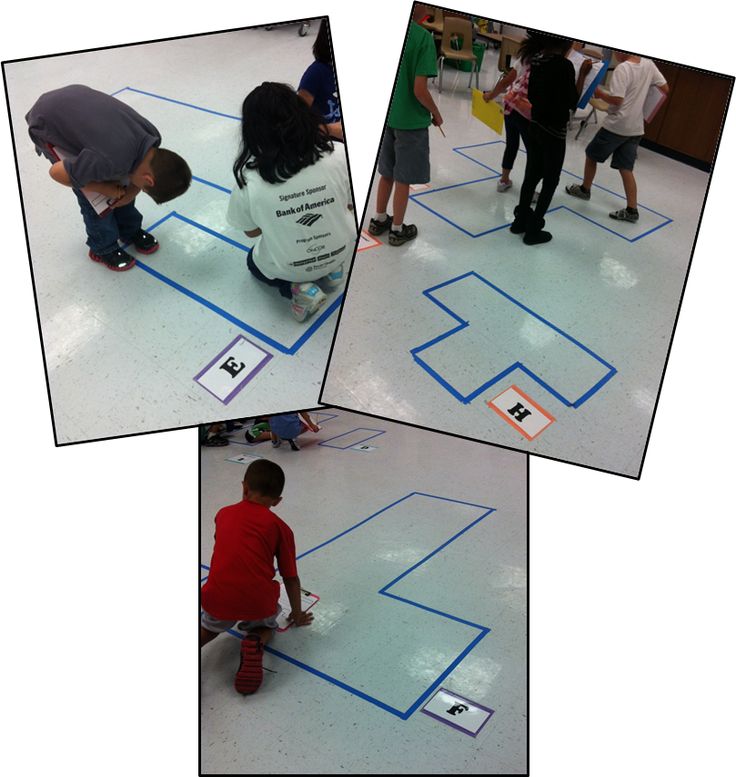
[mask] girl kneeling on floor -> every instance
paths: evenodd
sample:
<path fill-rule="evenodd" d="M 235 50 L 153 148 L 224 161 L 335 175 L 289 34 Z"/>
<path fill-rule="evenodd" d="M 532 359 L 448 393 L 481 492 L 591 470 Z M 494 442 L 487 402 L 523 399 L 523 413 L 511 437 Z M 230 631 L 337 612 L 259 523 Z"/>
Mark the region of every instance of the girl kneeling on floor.
<path fill-rule="evenodd" d="M 243 230 L 248 237 L 258 238 L 247 260 L 249 270 L 259 281 L 278 288 L 281 295 L 290 300 L 292 313 L 298 321 L 304 321 L 327 301 L 325 292 L 336 289 L 343 281 L 343 265 L 351 258 L 357 238 L 357 228 L 352 212 L 345 146 L 332 143 L 321 121 L 288 85 L 266 82 L 246 96 L 242 108 L 242 149 L 233 166 L 237 186 L 231 194 L 227 217 L 230 225 Z"/>

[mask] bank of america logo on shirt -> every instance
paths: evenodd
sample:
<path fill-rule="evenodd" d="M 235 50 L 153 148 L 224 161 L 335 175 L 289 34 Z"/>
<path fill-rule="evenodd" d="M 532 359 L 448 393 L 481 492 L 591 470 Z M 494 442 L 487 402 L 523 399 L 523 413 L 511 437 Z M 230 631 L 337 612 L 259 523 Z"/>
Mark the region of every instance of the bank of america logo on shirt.
<path fill-rule="evenodd" d="M 309 214 L 303 216 L 296 221 L 305 226 L 311 226 L 318 220 L 323 216 L 320 214 Z"/>

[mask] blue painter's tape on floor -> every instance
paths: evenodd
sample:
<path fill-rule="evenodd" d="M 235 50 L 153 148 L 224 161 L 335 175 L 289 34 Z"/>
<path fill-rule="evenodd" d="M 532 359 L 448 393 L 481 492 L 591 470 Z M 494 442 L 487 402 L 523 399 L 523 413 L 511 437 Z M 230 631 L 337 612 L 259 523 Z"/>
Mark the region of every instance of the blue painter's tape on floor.
<path fill-rule="evenodd" d="M 346 450 L 365 442 L 385 433 L 385 430 L 379 430 L 364 428 L 363 427 L 351 430 L 319 443 L 320 446 L 331 447 Z M 348 445 L 330 444 L 333 440 L 338 440 L 356 432 L 375 432 L 369 436 L 359 435 L 362 439 L 351 441 Z"/>
<path fill-rule="evenodd" d="M 442 213 L 438 208 L 429 206 L 424 199 L 448 190 L 473 185 L 500 177 L 501 173 L 478 159 L 472 153 L 467 153 L 467 150 L 499 144 L 505 145 L 505 141 L 499 140 L 452 148 L 454 152 L 494 174 L 486 177 L 443 186 L 411 194 L 410 199 L 415 203 L 471 238 L 476 239 L 508 227 L 510 222 L 477 232 L 469 230 Z M 616 230 L 611 226 L 615 221 L 607 223 L 596 220 L 568 205 L 559 205 L 549 210 L 548 214 L 564 209 L 582 218 L 591 224 L 631 243 L 636 242 L 673 223 L 673 219 L 639 203 L 639 210 L 648 212 L 662 219 L 662 222 L 640 234 L 632 237 Z M 625 197 L 618 193 L 594 183 L 592 188 L 625 201 Z M 579 175 L 564 170 L 561 172 L 582 181 Z M 521 148 L 520 153 L 526 153 Z"/>
<path fill-rule="evenodd" d="M 490 387 L 517 369 L 528 376 L 567 407 L 578 408 L 587 401 L 605 385 L 618 372 L 614 367 L 576 339 L 538 314 L 474 271 L 471 271 L 425 290 L 423 294 L 459 324 L 446 332 L 409 351 L 415 360 L 427 373 L 460 402 L 467 405 Z M 463 280 L 467 278 L 475 278 L 494 292 L 561 336 L 605 369 L 605 374 L 577 397 L 567 397 L 524 364 L 522 359 L 513 362 L 471 391 L 463 393 L 452 384 L 450 378 L 441 374 L 429 364 L 420 354 L 453 336 L 468 329 L 471 325 L 447 306 L 433 296 L 434 292 Z"/>
<path fill-rule="evenodd" d="M 296 559 L 301 559 L 346 536 L 363 525 L 413 497 L 423 497 L 477 508 L 481 514 L 442 544 L 380 589 L 377 594 L 410 606 L 477 630 L 478 634 L 455 657 L 429 686 L 405 709 L 399 709 L 353 686 L 268 645 L 264 647 L 267 652 L 290 663 L 331 684 L 403 720 L 407 720 L 431 695 L 488 633 L 491 629 L 467 619 L 435 609 L 429 606 L 388 592 L 391 588 L 443 550 L 494 512 L 495 508 L 421 492 L 411 492 L 330 539 L 300 554 Z M 242 640 L 243 634 L 232 628 L 228 633 Z"/>
<path fill-rule="evenodd" d="M 221 308 L 217 305 L 137 259 L 136 266 L 158 280 L 162 281 L 172 288 L 188 297 L 262 341 L 283 354 L 290 355 L 297 353 L 300 349 L 340 305 L 343 295 L 339 294 L 331 304 L 307 327 L 302 335 L 291 345 L 282 343 L 270 337 L 255 327 L 245 322 Z M 235 240 L 180 214 L 174 210 L 148 227 L 147 231 L 152 232 L 163 223 L 169 219 L 175 219 L 194 227 L 248 254 L 251 249 Z"/>

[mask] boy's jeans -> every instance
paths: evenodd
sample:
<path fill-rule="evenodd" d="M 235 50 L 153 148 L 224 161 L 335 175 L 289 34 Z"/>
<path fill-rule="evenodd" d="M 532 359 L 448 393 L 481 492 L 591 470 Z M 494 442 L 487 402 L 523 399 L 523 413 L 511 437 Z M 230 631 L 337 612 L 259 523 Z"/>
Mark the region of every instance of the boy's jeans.
<path fill-rule="evenodd" d="M 82 192 L 73 189 L 79 203 L 87 234 L 87 244 L 94 253 L 99 255 L 111 252 L 118 248 L 118 238 L 124 242 L 130 241 L 142 227 L 142 215 L 135 207 L 134 201 L 120 208 L 114 208 L 103 217 L 99 217 Z"/>

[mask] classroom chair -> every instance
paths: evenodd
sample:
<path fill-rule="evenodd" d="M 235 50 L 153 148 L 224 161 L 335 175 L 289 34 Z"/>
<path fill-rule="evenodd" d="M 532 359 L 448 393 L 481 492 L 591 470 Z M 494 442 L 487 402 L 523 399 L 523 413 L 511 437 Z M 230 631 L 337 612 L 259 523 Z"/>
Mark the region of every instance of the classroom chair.
<path fill-rule="evenodd" d="M 433 33 L 436 33 L 442 36 L 444 23 L 443 10 L 440 8 L 434 8 L 431 15 L 433 19 L 431 22 L 427 21 L 423 22 L 422 26 L 426 29 Z"/>
<path fill-rule="evenodd" d="M 442 93 L 442 79 L 445 59 L 461 62 L 471 62 L 471 68 L 468 89 L 472 86 L 473 73 L 475 73 L 476 81 L 476 88 L 479 89 L 479 71 L 477 58 L 473 51 L 473 32 L 470 20 L 457 17 L 445 17 L 442 39 L 438 61 L 439 77 L 439 92 Z M 462 48 L 458 50 L 452 48 L 452 39 L 462 37 Z"/>
<path fill-rule="evenodd" d="M 508 72 L 511 68 L 511 61 L 517 54 L 523 40 L 510 36 L 502 35 L 501 43 L 499 51 L 498 69 L 503 73 Z"/>

